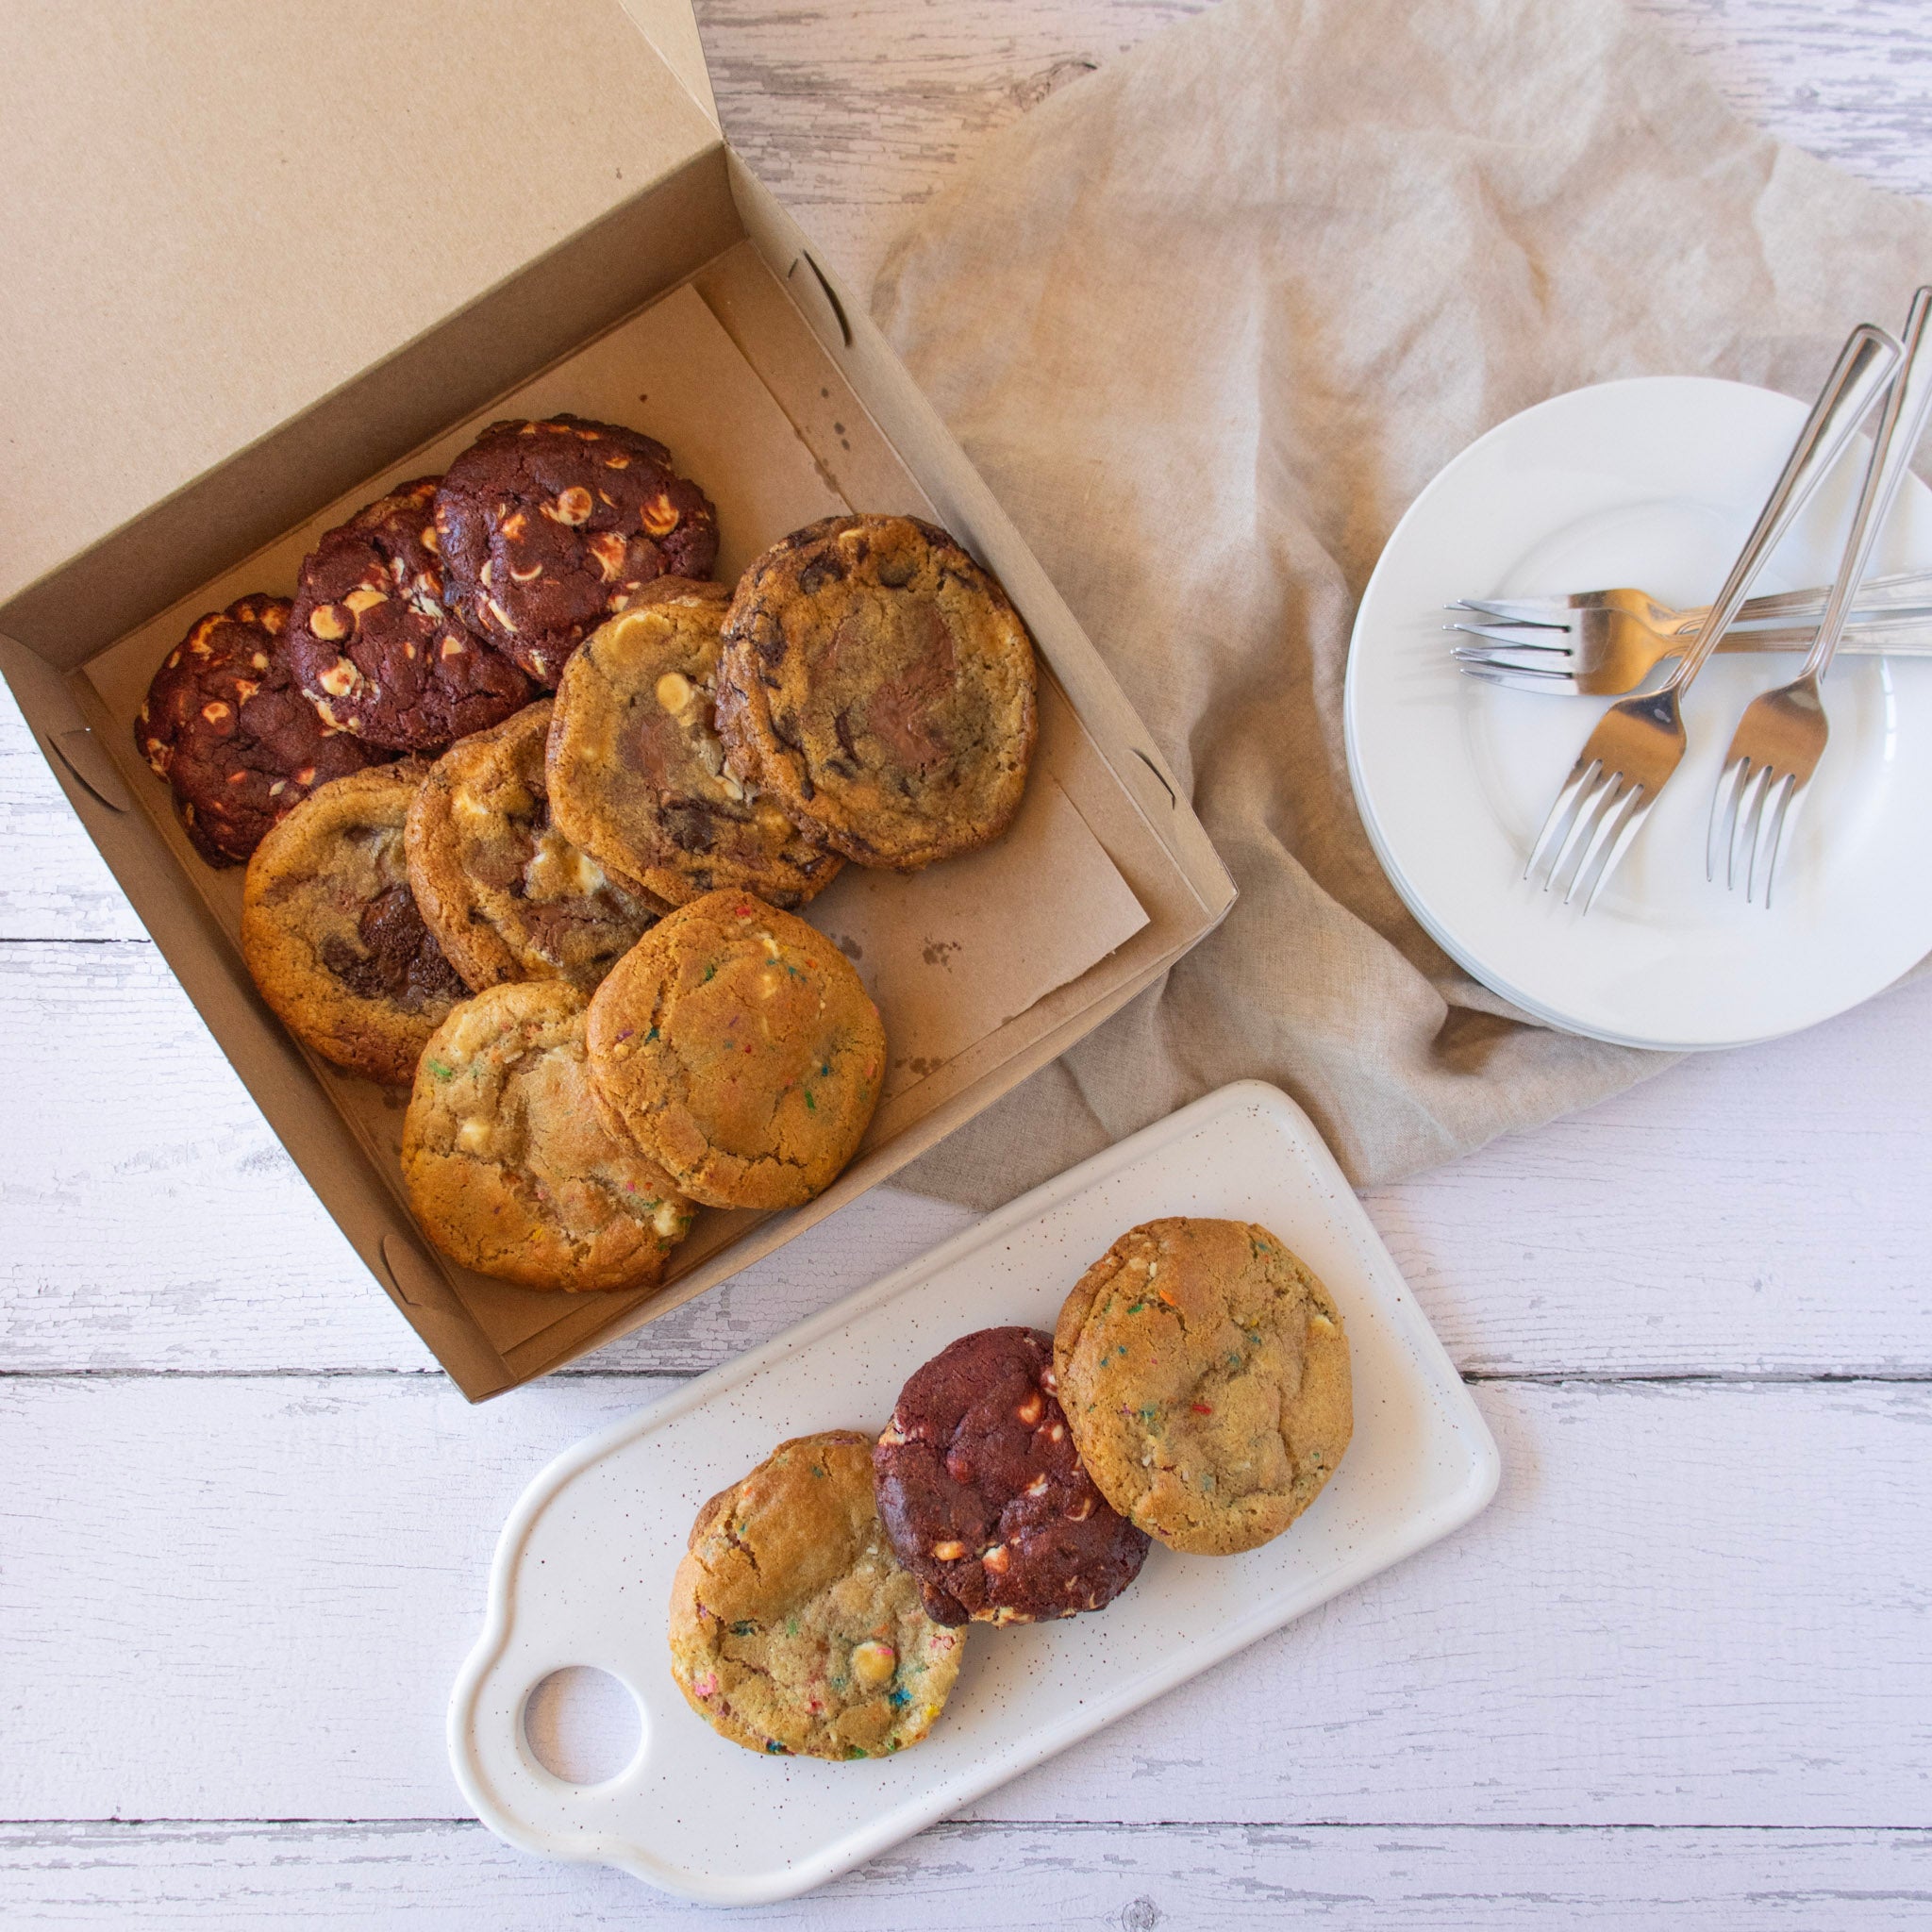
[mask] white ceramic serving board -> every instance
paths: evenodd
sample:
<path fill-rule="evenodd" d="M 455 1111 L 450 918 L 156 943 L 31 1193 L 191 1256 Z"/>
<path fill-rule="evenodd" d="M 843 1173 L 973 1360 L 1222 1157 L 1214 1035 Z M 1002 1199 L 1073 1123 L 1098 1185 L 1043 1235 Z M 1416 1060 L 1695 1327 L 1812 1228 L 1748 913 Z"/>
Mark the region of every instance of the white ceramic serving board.
<path fill-rule="evenodd" d="M 1499 1457 L 1484 1422 L 1339 1168 L 1302 1109 L 1271 1086 L 1246 1081 L 1221 1090 L 1043 1185 L 933 1252 L 559 1457 L 528 1489 L 505 1527 L 494 1560 L 485 1630 L 452 1692 L 448 1742 L 458 1784 L 483 1822 L 508 1842 L 556 1857 L 608 1863 L 693 1900 L 743 1906 L 793 1896 L 849 1869 L 1464 1524 L 1495 1493 Z M 1272 1544 L 1234 1558 L 1180 1557 L 1156 1544 L 1134 1586 L 1104 1612 L 1048 1624 L 972 1630 L 955 1695 L 928 1740 L 891 1758 L 841 1763 L 756 1755 L 717 1736 L 686 1707 L 670 1675 L 665 1630 L 672 1578 L 698 1507 L 791 1436 L 835 1427 L 882 1428 L 909 1373 L 963 1332 L 1020 1321 L 1051 1330 L 1064 1296 L 1091 1262 L 1134 1224 L 1170 1213 L 1251 1219 L 1270 1226 L 1323 1277 L 1342 1311 L 1353 1350 L 1355 1436 L 1335 1477 L 1303 1518 Z M 552 1672 L 578 1664 L 606 1670 L 630 1688 L 642 1720 L 633 1761 L 606 1783 L 580 1788 L 540 1766 L 524 1733 L 528 1693 Z"/>

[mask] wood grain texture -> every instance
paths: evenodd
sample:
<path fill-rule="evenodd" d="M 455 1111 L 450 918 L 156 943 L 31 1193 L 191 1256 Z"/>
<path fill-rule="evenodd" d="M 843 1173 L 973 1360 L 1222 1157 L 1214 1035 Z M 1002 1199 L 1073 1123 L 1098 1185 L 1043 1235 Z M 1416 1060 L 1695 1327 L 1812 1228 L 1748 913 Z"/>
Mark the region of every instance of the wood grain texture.
<path fill-rule="evenodd" d="M 1932 1092 L 1932 978 L 1806 1034 L 1750 1052 L 1694 1058 L 1619 1099 L 1365 1198 L 1459 1367 L 1483 1375 L 1932 1374 L 1932 1173 L 1924 1158 L 1926 1095 Z M 151 945 L 0 946 L 0 1032 L 14 1042 L 8 1083 L 18 1120 L 0 1201 L 0 1373 L 433 1370 L 431 1359 L 365 1272 L 293 1167 Z M 965 1210 L 888 1191 L 864 1199 L 734 1281 L 597 1355 L 590 1371 L 691 1372 L 724 1361 L 968 1225 Z"/>
<path fill-rule="evenodd" d="M 1369 1198 L 1371 1210 L 1461 1366 L 1491 1380 L 1477 1392 L 1504 1447 L 1505 1491 L 1473 1528 L 810 1900 L 738 1919 L 761 1925 L 1470 1925 L 1903 1927 L 1932 1917 L 1925 1539 L 1932 1295 L 1924 1096 L 1932 1088 L 1932 984 L 1770 1048 L 1690 1062 L 1631 1095 Z M 156 956 L 0 692 L 0 1021 L 12 1046 L 0 1222 L 0 1818 L 98 1822 L 0 1825 L 0 1922 L 110 1927 L 660 1925 L 697 1916 L 615 1874 L 521 1857 L 464 1820 L 440 1752 L 441 1699 L 477 1623 L 490 1547 L 509 1502 L 553 1451 L 928 1246 L 968 1217 L 882 1191 L 738 1281 L 569 1374 L 476 1412 L 453 1396 L 313 1200 Z M 725 125 L 862 300 L 896 228 L 990 133 L 1204 0 L 849 0 L 840 8 L 698 0 Z M 1887 188 L 1932 194 L 1932 12 L 1922 0 L 1639 0 L 1748 119 Z M 1673 1386 L 1566 1378 L 1707 1377 Z"/>
<path fill-rule="evenodd" d="M 514 1853 L 472 1823 L 415 1821 L 382 1824 L 14 1826 L 0 1829 L 0 1912 L 42 1924 L 138 1923 L 142 1932 L 240 1932 L 268 1924 L 337 1929 L 403 1922 L 422 1932 L 643 1932 L 711 1923 L 817 1932 L 901 1932 L 909 1925 L 1024 1932 L 1046 1925 L 1137 1932 L 1214 1925 L 1375 1928 L 1578 1928 L 1578 1932 L 1650 1932 L 1694 1924 L 1773 1932 L 1907 1932 L 1932 1913 L 1932 1835 L 1925 1832 L 1165 1826 L 943 1824 L 798 1902 L 712 1919 L 612 1871 L 551 1863 Z"/>
<path fill-rule="evenodd" d="M 1859 1383 L 1742 1387 L 1491 1383 L 1477 1391 L 1506 1471 L 1499 1499 L 1474 1524 L 989 1797 L 968 1815 L 1010 1820 L 1303 1824 L 1920 1825 L 1932 1807 L 1932 1616 L 1924 1584 L 1924 1527 L 1932 1500 L 1932 1391 Z M 458 1810 L 441 1743 L 446 1690 L 480 1625 L 489 1556 L 512 1501 L 551 1455 L 665 1387 L 619 1377 L 554 1378 L 477 1411 L 435 1380 L 275 1377 L 253 1380 L 26 1380 L 0 1386 L 1 1696 L 9 1748 L 0 1756 L 0 1818 L 422 1818 Z"/>

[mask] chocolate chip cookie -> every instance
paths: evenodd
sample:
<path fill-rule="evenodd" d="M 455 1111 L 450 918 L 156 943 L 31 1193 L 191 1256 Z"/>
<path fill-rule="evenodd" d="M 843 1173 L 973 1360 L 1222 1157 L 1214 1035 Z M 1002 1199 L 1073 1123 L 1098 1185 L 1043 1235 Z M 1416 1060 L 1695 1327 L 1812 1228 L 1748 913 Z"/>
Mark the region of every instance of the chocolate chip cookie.
<path fill-rule="evenodd" d="M 605 867 L 670 904 L 683 904 L 713 889 L 741 887 L 781 908 L 795 908 L 813 897 L 840 870 L 842 860 L 806 841 L 775 802 L 755 794 L 727 771 L 712 718 L 721 626 L 731 595 L 724 587 L 665 577 L 642 590 L 625 611 L 593 632 L 567 663 L 557 694 L 549 754 L 551 807 L 562 830 Z"/>
<path fill-rule="evenodd" d="M 554 978 L 501 984 L 457 1007 L 432 1035 L 419 1060 L 404 1130 L 401 1169 L 416 1217 L 436 1245 L 464 1266 L 533 1289 L 580 1291 L 635 1289 L 658 1283 L 674 1246 L 688 1233 L 695 1211 L 655 1163 L 603 1124 L 591 1100 L 583 1049 L 584 995 Z"/>
<path fill-rule="evenodd" d="M 619 962 L 591 997 L 586 1041 L 596 1091 L 607 1109 L 693 1199 L 710 1205 L 770 1209 L 799 1205 L 824 1190 L 851 1158 L 877 1105 L 886 1041 L 876 1009 L 849 963 L 832 943 L 805 922 L 741 892 L 717 891 L 671 912 Z"/>
<path fill-rule="evenodd" d="M 869 1438 L 857 1432 L 835 1431 L 788 1441 L 749 1475 L 708 1503 L 699 1514 L 674 1581 L 670 1625 L 673 1675 L 691 1707 L 730 1740 L 760 1753 L 850 1760 L 886 1755 L 921 1741 L 938 1719 L 958 1676 L 965 1634 L 939 1626 L 922 1612 L 916 1583 L 894 1557 L 874 1507 Z"/>
<path fill-rule="evenodd" d="M 431 767 L 409 811 L 406 838 L 408 875 L 419 908 L 445 956 L 474 991 L 511 980 L 562 978 L 588 991 L 655 920 L 661 907 L 607 874 L 553 824 L 543 762 L 552 706 L 544 699 L 493 727 L 460 740 Z"/>
<path fill-rule="evenodd" d="M 716 510 L 696 485 L 675 474 L 665 446 L 632 429 L 562 415 L 541 422 L 505 421 L 491 425 L 451 464 L 436 498 L 436 521 L 452 604 L 479 636 L 504 651 L 544 688 L 554 688 L 569 656 L 586 635 L 659 576 L 708 577 L 717 555 Z"/>
<path fill-rule="evenodd" d="M 323 536 L 303 564 L 289 629 L 290 655 L 305 692 L 328 723 L 376 744 L 408 751 L 439 751 L 461 735 L 491 726 L 528 702 L 534 692 L 517 666 L 476 638 L 444 605 L 444 584 L 431 515 L 438 479 L 425 477 L 401 486 Z"/>
<path fill-rule="evenodd" d="M 775 798 L 808 838 L 863 865 L 912 870 L 988 843 L 1003 832 L 1019 808 L 1036 736 L 1036 667 L 1029 635 L 1000 586 L 943 531 L 907 517 L 846 516 L 823 521 L 789 537 L 752 563 L 738 586 L 726 622 L 717 705 L 718 726 L 735 774 Z"/>
<path fill-rule="evenodd" d="M 905 1386 L 873 1455 L 879 1509 L 896 1554 L 918 1579 L 926 1612 L 941 1624 L 1035 1622 L 1102 1608 L 1131 1583 L 1144 1561 L 1149 1538 L 1111 1509 L 1082 1465 L 1055 1392 L 1051 1338 L 1042 1331 L 1012 1325 L 963 1336 L 918 1370 Z"/>
<path fill-rule="evenodd" d="M 403 833 L 408 811 L 426 769 L 418 759 L 357 772 L 321 788 L 269 831 L 250 859 L 244 885 L 241 938 L 245 960 L 262 996 L 293 1034 L 315 1052 L 352 1072 L 396 1085 L 411 1081 L 422 1047 L 468 990 L 440 951 L 418 912 L 407 877 Z"/>
<path fill-rule="evenodd" d="M 1177 1551 L 1232 1555 L 1276 1537 L 1307 1507 L 1333 1473 L 1351 1438 L 1352 1404 L 1349 1349 L 1341 1315 L 1319 1279 L 1264 1226 L 1234 1221 L 1174 1217 L 1129 1229 L 1085 1274 L 1064 1303 L 1056 1329 L 1055 1358 L 1062 1402 L 1082 1457 L 1107 1498 L 1133 1522 Z"/>
<path fill-rule="evenodd" d="M 196 849 L 212 866 L 243 864 L 271 826 L 319 786 L 386 758 L 387 754 L 325 723 L 299 689 L 285 645 L 290 600 L 257 594 L 199 618 L 157 672 L 135 720 L 134 736 L 143 758 L 171 786 L 180 821 Z"/>

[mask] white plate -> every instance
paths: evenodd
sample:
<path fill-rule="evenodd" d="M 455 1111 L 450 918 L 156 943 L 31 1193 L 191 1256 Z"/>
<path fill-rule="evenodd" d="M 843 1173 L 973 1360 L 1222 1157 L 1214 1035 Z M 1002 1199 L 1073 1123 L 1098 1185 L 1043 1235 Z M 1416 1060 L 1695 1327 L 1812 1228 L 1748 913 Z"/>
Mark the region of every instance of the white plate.
<path fill-rule="evenodd" d="M 511 1843 L 552 1857 L 608 1863 L 708 1904 L 758 1904 L 791 1896 L 845 1871 L 1460 1525 L 1491 1500 L 1500 1467 L 1488 1428 L 1307 1115 L 1275 1089 L 1249 1081 L 1223 1089 L 1033 1191 L 926 1257 L 562 1456 L 534 1482 L 507 1523 L 493 1565 L 486 1628 L 454 1688 L 448 1742 L 458 1784 L 483 1822 Z M 973 1630 L 955 1696 L 929 1740 L 901 1756 L 849 1764 L 757 1756 L 720 1738 L 685 1706 L 669 1674 L 665 1625 L 672 1577 L 698 1507 L 791 1436 L 836 1426 L 881 1427 L 908 1374 L 960 1333 L 1018 1321 L 1051 1328 L 1066 1291 L 1120 1233 L 1142 1220 L 1174 1212 L 1254 1219 L 1277 1231 L 1323 1277 L 1343 1313 L 1353 1351 L 1355 1437 L 1336 1474 L 1304 1518 L 1272 1544 L 1235 1558 L 1183 1557 L 1156 1545 L 1135 1585 L 1103 1613 L 1044 1625 Z M 522 1722 L 529 1692 L 550 1673 L 572 1664 L 599 1667 L 627 1684 L 641 1709 L 643 1740 L 631 1764 L 606 1784 L 579 1788 L 554 1777 L 533 1758 Z"/>
<path fill-rule="evenodd" d="M 1366 590 L 1353 637 L 1344 699 L 1349 768 L 1364 823 L 1391 880 L 1425 929 L 1476 978 L 1542 1018 L 1579 1033 L 1642 1047 L 1709 1048 L 1769 1039 L 1830 1017 L 1884 989 L 1932 948 L 1932 660 L 1840 657 L 1826 687 L 1831 741 L 1784 854 L 1770 911 L 1704 879 L 1705 826 L 1724 748 L 1749 697 L 1795 675 L 1797 657 L 1714 658 L 1685 701 L 1690 753 L 1591 916 L 1521 879 L 1531 843 L 1562 780 L 1607 702 L 1508 691 L 1460 675 L 1449 655 L 1443 607 L 1456 599 L 1631 585 L 1686 606 L 1714 595 L 1794 440 L 1807 409 L 1777 392 L 1697 377 L 1619 381 L 1558 396 L 1503 423 L 1461 453 L 1424 490 L 1392 534 Z M 1771 561 L 1756 589 L 1773 591 L 1827 580 L 1835 569 L 1863 461 L 1848 456 Z M 1880 541 L 1874 572 L 1932 566 L 1932 492 L 1909 478 Z"/>

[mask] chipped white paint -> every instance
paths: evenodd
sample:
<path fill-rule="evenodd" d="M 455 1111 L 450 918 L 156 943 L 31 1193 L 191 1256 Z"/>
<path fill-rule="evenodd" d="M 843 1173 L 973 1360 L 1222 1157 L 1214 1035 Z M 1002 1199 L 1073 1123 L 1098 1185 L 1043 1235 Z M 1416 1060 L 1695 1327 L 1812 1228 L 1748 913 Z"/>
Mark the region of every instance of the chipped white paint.
<path fill-rule="evenodd" d="M 817 1897 L 744 1922 L 806 1926 L 1157 1924 L 1907 1926 L 1932 1917 L 1932 1650 L 1923 1582 L 1932 1344 L 1932 981 L 1792 1041 L 1686 1066 L 1607 1106 L 1370 1198 L 1370 1208 L 1458 1362 L 1475 1374 L 1507 1460 L 1501 1499 L 1473 1529 Z M 507 1505 L 554 1449 L 930 1245 L 965 1217 L 901 1194 L 860 1202 L 770 1263 L 569 1374 L 475 1412 L 450 1394 L 293 1173 L 72 820 L 10 705 L 0 699 L 0 1030 L 9 1042 L 7 1159 L 0 1171 L 0 1920 L 77 1925 L 658 1926 L 693 1915 L 610 1874 L 522 1859 L 456 1816 L 437 1712 L 477 1615 L 489 1546 Z M 700 15 L 725 125 L 862 292 L 900 221 L 984 135 L 1201 0 L 850 0 L 839 9 L 701 0 Z M 1920 0 L 1641 0 L 1748 117 L 1874 181 L 1932 194 L 1932 11 Z"/>

